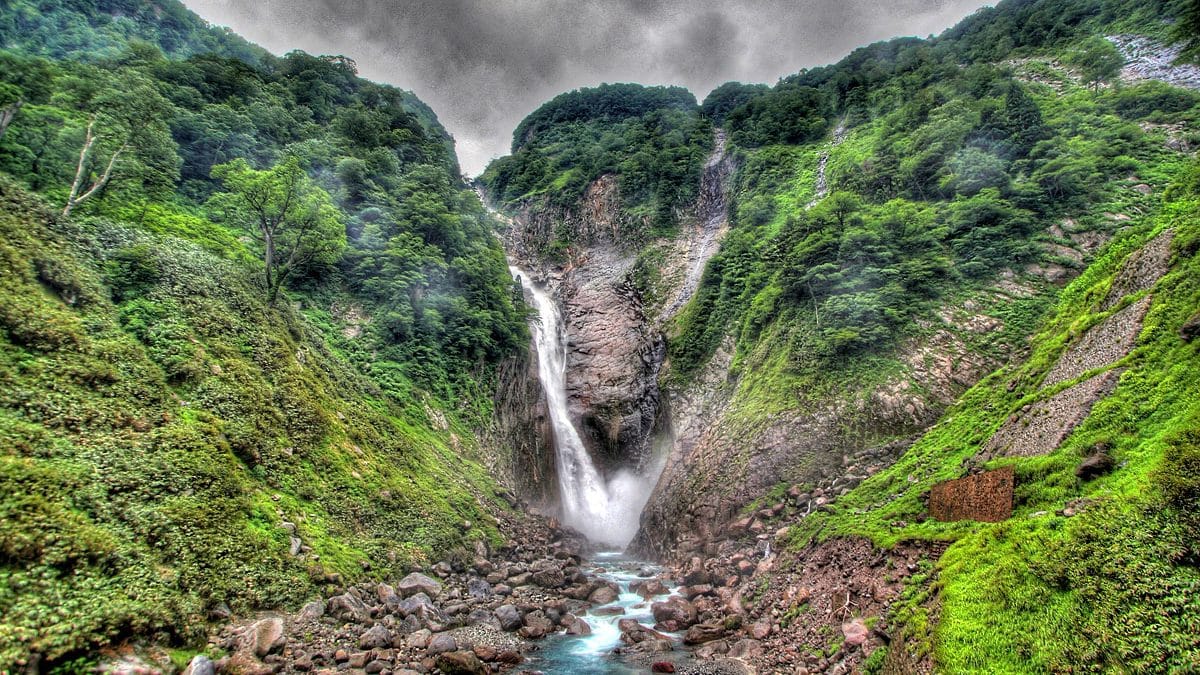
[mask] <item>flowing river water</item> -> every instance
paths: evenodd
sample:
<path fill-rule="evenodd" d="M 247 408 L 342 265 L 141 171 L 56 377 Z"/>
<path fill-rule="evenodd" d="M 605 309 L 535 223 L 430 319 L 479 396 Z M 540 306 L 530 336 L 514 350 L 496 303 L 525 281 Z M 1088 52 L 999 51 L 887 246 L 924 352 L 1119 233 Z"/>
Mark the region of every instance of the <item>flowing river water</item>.
<path fill-rule="evenodd" d="M 634 619 L 646 627 L 655 623 L 650 608 L 651 602 L 631 590 L 631 585 L 638 580 L 643 580 L 660 572 L 658 567 L 624 557 L 620 552 L 602 552 L 593 555 L 591 563 L 598 576 L 618 584 L 620 591 L 617 601 L 591 609 L 582 618 L 591 626 L 592 634 L 584 636 L 555 635 L 545 640 L 540 650 L 531 655 L 526 672 L 538 671 L 550 674 L 593 675 L 628 675 L 647 672 L 647 667 L 622 660 L 612 652 L 622 644 L 619 622 L 624 619 Z M 680 642 L 680 635 L 665 633 L 678 646 Z M 668 584 L 669 593 L 677 593 L 676 586 Z M 665 600 L 668 596 L 659 596 L 655 601 Z"/>
<path fill-rule="evenodd" d="M 510 266 L 511 273 L 519 280 L 539 315 L 530 324 L 538 360 L 538 372 L 552 423 L 562 522 L 586 535 L 593 543 L 623 548 L 636 534 L 641 513 L 659 471 L 640 476 L 630 470 L 622 470 L 606 480 L 593 462 L 569 413 L 565 383 L 567 363 L 567 338 L 558 304 L 550 291 L 518 267 Z M 595 553 L 589 562 L 594 573 L 620 587 L 616 601 L 591 609 L 581 617 L 591 628 L 590 635 L 557 635 L 547 638 L 522 672 L 573 675 L 627 674 L 647 672 L 645 667 L 635 668 L 613 653 L 622 644 L 620 622 L 630 618 L 647 627 L 655 624 L 650 601 L 632 591 L 633 582 L 660 574 L 661 568 L 628 558 L 619 551 Z M 666 584 L 669 594 L 677 592 L 673 584 Z M 678 645 L 680 636 L 667 634 Z M 654 600 L 666 600 L 668 596 L 658 596 Z"/>
<path fill-rule="evenodd" d="M 537 313 L 530 326 L 538 362 L 538 373 L 551 422 L 562 523 L 580 532 L 596 545 L 622 550 L 637 533 L 640 516 L 665 462 L 665 455 L 642 466 L 640 474 L 633 466 L 605 475 L 593 461 L 571 416 L 566 386 L 568 362 L 568 336 L 561 309 L 551 286 L 540 282 L 517 265 L 509 265 L 510 273 L 519 281 Z M 660 567 L 628 558 L 617 550 L 595 554 L 590 562 L 596 574 L 620 587 L 619 597 L 612 603 L 591 609 L 582 617 L 589 625 L 592 633 L 582 636 L 558 635 L 546 639 L 524 672 L 564 673 L 573 675 L 646 673 L 647 663 L 633 664 L 613 654 L 622 645 L 620 621 L 631 619 L 647 627 L 655 624 L 649 601 L 631 589 L 637 580 L 661 574 Z M 733 168 L 727 158 L 724 132 L 716 131 L 714 150 L 704 169 L 698 218 L 700 232 L 687 253 L 687 269 L 683 285 L 667 313 L 675 314 L 695 292 L 705 263 L 717 248 L 726 220 L 725 184 Z M 665 634 L 676 646 L 668 661 L 687 662 L 680 635 Z M 674 585 L 667 583 L 668 594 L 678 593 Z M 652 598 L 656 601 L 668 600 L 668 595 Z"/>

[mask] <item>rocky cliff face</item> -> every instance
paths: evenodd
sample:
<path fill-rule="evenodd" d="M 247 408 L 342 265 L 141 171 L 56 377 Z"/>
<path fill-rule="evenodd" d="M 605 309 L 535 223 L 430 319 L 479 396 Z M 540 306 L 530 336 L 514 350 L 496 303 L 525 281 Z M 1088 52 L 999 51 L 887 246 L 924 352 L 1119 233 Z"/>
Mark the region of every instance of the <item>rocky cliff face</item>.
<path fill-rule="evenodd" d="M 646 445 L 659 413 L 657 374 L 664 350 L 662 338 L 648 323 L 640 295 L 628 279 L 637 253 L 620 243 L 620 232 L 628 223 L 620 210 L 620 195 L 615 177 L 609 175 L 592 182 L 576 210 L 524 211 L 515 218 L 509 233 L 509 249 L 516 263 L 548 284 L 562 305 L 568 338 L 566 386 L 571 412 L 592 455 L 607 469 L 645 458 Z M 554 233 L 565 233 L 571 242 L 566 261 L 557 264 L 533 253 Z"/>
<path fill-rule="evenodd" d="M 695 554 L 715 554 L 721 540 L 743 533 L 748 524 L 740 518 L 745 507 L 780 484 L 806 485 L 825 490 L 832 499 L 892 462 L 964 390 L 997 365 L 993 360 L 975 353 L 947 325 L 925 338 L 912 341 L 904 351 L 905 370 L 877 386 L 859 391 L 849 385 L 841 394 L 825 399 L 798 397 L 794 408 L 750 422 L 739 404 L 738 389 L 747 384 L 731 372 L 732 344 L 723 346 L 691 386 L 668 393 L 676 434 L 665 468 L 642 516 L 642 527 L 632 547 L 641 554 L 680 562 Z M 983 311 L 971 318 L 980 325 L 991 320 Z"/>
<path fill-rule="evenodd" d="M 544 511 L 557 502 L 558 496 L 552 429 L 544 395 L 537 378 L 536 352 L 530 351 L 526 357 L 508 359 L 499 366 L 492 424 L 484 432 L 481 447 L 492 449 L 489 465 L 504 485 L 512 486 L 520 495 Z"/>
<path fill-rule="evenodd" d="M 640 531 L 631 548 L 640 554 L 677 563 L 693 555 L 714 555 L 723 540 L 743 534 L 753 519 L 745 518 L 749 506 L 779 486 L 800 486 L 823 493 L 810 509 L 832 501 L 896 460 L 961 394 L 1004 361 L 1023 354 L 1023 344 L 1002 344 L 996 349 L 981 349 L 983 342 L 1004 329 L 1003 311 L 1015 299 L 1048 294 L 1075 275 L 1076 269 L 1036 267 L 1002 274 L 991 288 L 967 300 L 950 300 L 926 322 L 920 335 L 905 342 L 895 353 L 895 371 L 869 381 L 847 381 L 833 392 L 793 392 L 791 403 L 772 413 L 761 414 L 747 393 L 762 374 L 754 368 L 734 369 L 734 342 L 727 340 L 695 379 L 685 386 L 663 392 L 672 416 L 674 435 L 662 475 L 643 512 Z M 1095 249 L 1086 245 L 1089 237 L 1067 238 L 1063 228 L 1078 229 L 1070 220 L 1049 229 L 1057 241 L 1073 241 L 1071 247 L 1047 242 L 1047 253 L 1059 253 L 1054 247 L 1064 248 L 1081 261 Z"/>
<path fill-rule="evenodd" d="M 620 191 L 616 176 L 606 174 L 591 183 L 574 209 L 548 209 L 527 205 L 512 221 L 505 240 L 514 262 L 547 283 L 562 305 L 568 337 L 567 390 L 571 412 L 592 455 L 605 470 L 633 466 L 643 471 L 651 467 L 653 439 L 666 433 L 668 422 L 659 386 L 659 372 L 666 354 L 662 326 L 694 293 L 705 262 L 716 251 L 725 229 L 724 189 L 733 166 L 725 151 L 724 136 L 718 131 L 716 147 L 706 167 L 699 200 L 691 213 L 686 213 L 679 237 L 643 243 L 627 234 L 642 224 L 622 211 Z M 649 248 L 660 251 L 656 268 L 658 282 L 650 293 L 635 281 L 640 254 Z M 571 241 L 559 261 L 540 254 L 555 237 Z"/>

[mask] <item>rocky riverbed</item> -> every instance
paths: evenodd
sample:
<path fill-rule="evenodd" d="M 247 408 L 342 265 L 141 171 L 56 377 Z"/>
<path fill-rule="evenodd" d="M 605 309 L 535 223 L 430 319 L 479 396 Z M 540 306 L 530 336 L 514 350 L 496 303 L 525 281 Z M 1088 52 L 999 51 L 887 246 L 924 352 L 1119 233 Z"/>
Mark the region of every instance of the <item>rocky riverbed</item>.
<path fill-rule="evenodd" d="M 936 553 L 911 546 L 877 552 L 866 540 L 836 540 L 787 551 L 788 526 L 807 516 L 828 492 L 819 488 L 807 493 L 797 488 L 774 503 L 750 514 L 698 554 L 665 567 L 590 550 L 584 538 L 550 520 L 524 516 L 511 544 L 492 550 L 479 543 L 471 560 L 443 560 L 399 579 L 345 586 L 329 578 L 328 592 L 293 613 L 273 613 L 233 620 L 215 630 L 204 653 L 192 659 L 187 675 L 306 673 L 397 674 L 586 673 L 844 673 L 854 671 L 871 652 L 887 643 L 887 610 L 922 560 Z M 109 672 L 152 673 L 162 669 L 129 659 L 112 665 Z"/>

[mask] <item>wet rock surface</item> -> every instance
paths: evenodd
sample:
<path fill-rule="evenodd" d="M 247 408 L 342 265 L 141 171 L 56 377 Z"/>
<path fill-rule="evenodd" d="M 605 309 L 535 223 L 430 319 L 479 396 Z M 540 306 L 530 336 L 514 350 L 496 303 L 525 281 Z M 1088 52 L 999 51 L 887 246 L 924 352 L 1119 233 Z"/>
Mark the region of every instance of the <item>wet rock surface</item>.
<path fill-rule="evenodd" d="M 577 594 L 585 597 L 607 587 L 607 582 L 579 571 L 587 544 L 577 534 L 540 519 L 528 517 L 507 546 L 478 557 L 472 564 L 444 561 L 390 583 L 373 582 L 332 589 L 326 597 L 309 602 L 294 614 L 266 616 L 235 621 L 221 628 L 210 640 L 212 648 L 228 655 L 211 663 L 198 658 L 193 664 L 195 672 L 236 673 L 327 672 L 346 670 L 369 673 L 495 673 L 509 671 L 527 660 L 541 638 L 566 631 L 583 632 L 587 624 L 572 615 L 592 606 L 585 600 L 574 599 L 558 590 L 569 578 Z"/>

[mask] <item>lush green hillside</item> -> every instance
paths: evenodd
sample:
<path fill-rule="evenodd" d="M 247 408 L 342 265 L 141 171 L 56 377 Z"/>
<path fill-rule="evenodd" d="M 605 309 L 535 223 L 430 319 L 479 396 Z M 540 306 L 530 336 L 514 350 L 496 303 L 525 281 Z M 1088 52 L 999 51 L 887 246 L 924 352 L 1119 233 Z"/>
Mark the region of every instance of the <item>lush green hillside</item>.
<path fill-rule="evenodd" d="M 953 542 L 939 563 L 922 572 L 888 618 L 892 641 L 943 672 L 1189 672 L 1200 654 L 1195 634 L 1200 589 L 1196 433 L 1197 305 L 1195 161 L 1187 152 L 1196 145 L 1200 95 L 1156 81 L 1122 85 L 1116 76 L 1124 59 L 1106 36 L 1132 32 L 1165 41 L 1181 37 L 1195 9 L 1181 2 L 1008 1 L 980 11 L 934 40 L 898 39 L 858 50 L 838 64 L 799 73 L 769 88 L 730 83 L 714 91 L 698 110 L 676 112 L 710 120 L 727 131 L 739 164 L 732 186 L 729 232 L 668 339 L 670 385 L 700 397 L 715 378 L 704 369 L 723 345 L 733 344 L 732 391 L 725 427 L 745 439 L 780 416 L 873 389 L 907 371 L 899 350 L 948 329 L 972 355 L 1007 365 L 975 387 L 892 466 L 798 522 L 789 535 L 795 551 L 834 537 L 866 537 L 879 546 Z M 1113 394 L 1101 398 L 1062 444 L 1025 457 L 1000 456 L 988 445 L 993 434 L 1053 397 L 1108 370 L 1118 376 Z M 968 472 L 1012 466 L 1017 480 L 1014 517 L 1005 523 L 937 522 L 928 513 L 930 487 Z M 490 167 L 484 182 L 511 205 L 567 184 L 559 146 L 539 146 L 536 137 Z M 1064 352 L 1087 342 L 1088 331 L 1148 299 L 1153 300 L 1130 354 L 1059 381 L 1046 378 Z M 1157 246 L 1172 231 L 1169 273 L 1149 288 L 1122 288 L 1122 269 L 1136 268 L 1140 250 Z M 541 137 L 573 138 L 580 128 L 612 129 L 616 123 L 603 116 L 548 126 L 548 113 L 536 124 Z M 589 180 L 610 171 L 622 186 L 636 174 L 611 162 L 576 175 L 563 197 L 577 200 Z M 879 444 L 909 432 L 876 428 L 847 430 L 860 445 Z M 1113 459 L 1111 474 L 1075 474 L 1081 460 L 1102 451 Z M 979 330 L 943 318 L 964 307 L 987 315 L 989 329 Z M 514 167 L 539 167 L 529 184 L 499 178 Z M 753 448 L 742 447 L 720 461 L 754 463 Z M 886 657 L 882 649 L 866 666 L 876 672 Z"/>
<path fill-rule="evenodd" d="M 1001 269 L 1046 261 L 1037 242 L 1048 242 L 1047 226 L 1056 219 L 1098 211 L 1108 202 L 1125 200 L 1118 182 L 1130 175 L 1162 178 L 1160 142 L 1137 127 L 1139 121 L 1193 120 L 1197 96 L 1154 83 L 1089 93 L 1081 70 L 1073 70 L 1074 86 L 1055 88 L 1033 84 L 1002 57 L 1060 57 L 1069 63 L 1116 51 L 1107 41 L 1069 41 L 1095 24 L 1108 27 L 1121 8 L 1077 7 L 1068 3 L 1006 3 L 998 10 L 986 10 L 934 41 L 902 40 L 865 47 L 838 64 L 788 78 L 726 114 L 725 125 L 745 155 L 735 188 L 734 231 L 713 263 L 671 349 L 677 375 L 684 377 L 704 363 L 727 330 L 740 338 L 741 352 L 749 351 L 764 326 L 773 322 L 794 327 L 779 347 L 803 360 L 818 356 L 820 368 L 850 363 L 855 355 L 887 348 L 918 329 L 915 319 L 935 301 L 987 284 Z M 1029 12 L 1034 5 L 1053 5 L 1059 34 L 1034 43 L 1023 35 L 1036 27 L 1033 18 L 1021 19 L 1011 39 L 1024 48 L 1012 53 L 978 52 L 974 25 L 992 32 Z M 816 194 L 816 169 L 825 153 L 831 195 L 806 209 Z M 844 127 L 845 142 L 827 143 L 830 127 Z M 986 44 L 999 40 L 989 32 Z"/>
<path fill-rule="evenodd" d="M 1200 303 L 1200 273 L 1194 255 L 1200 231 L 1200 205 L 1194 165 L 1185 169 L 1159 213 L 1124 229 L 1082 275 L 1061 293 L 1055 310 L 1033 338 L 1030 358 L 999 370 L 974 388 L 897 462 L 804 523 L 792 534 L 795 545 L 834 536 L 863 535 L 883 546 L 914 540 L 954 541 L 918 594 L 892 612 L 916 651 L 931 651 L 935 663 L 946 672 L 1189 671 L 1200 654 L 1200 643 L 1193 628 L 1200 619 L 1200 531 L 1196 516 L 1200 495 L 1200 447 L 1196 439 L 1200 361 L 1194 341 Z M 1042 456 L 988 459 L 985 450 L 994 432 L 1027 407 L 1107 370 L 1121 377 L 1113 393 L 1101 400 L 1061 446 Z M 925 501 L 934 482 L 961 476 L 964 466 L 988 469 L 1012 466 L 1016 474 L 1015 517 L 1000 524 L 930 520 Z M 1065 382 L 1048 384 L 1047 374 L 1062 355 L 1088 332 L 1145 297 L 1153 300 L 1131 354 Z M 1166 231 L 1174 236 L 1169 252 L 1171 271 L 1148 291 L 1123 289 L 1116 279 L 1137 252 Z M 1099 452 L 1112 457 L 1114 470 L 1106 475 L 1076 474 L 1082 460 Z"/>
<path fill-rule="evenodd" d="M 89 60 L 114 57 L 123 52 L 132 40 L 154 44 L 171 56 L 183 57 L 214 52 L 236 57 L 253 65 L 270 59 L 268 52 L 225 29 L 213 27 L 176 0 L 149 2 L 138 0 L 13 0 L 6 4 L 0 20 L 0 47 L 59 59 L 66 58 Z"/>
<path fill-rule="evenodd" d="M 210 613 L 227 606 L 238 612 L 298 603 L 323 584 L 402 574 L 411 566 L 499 536 L 487 512 L 498 505 L 473 434 L 489 418 L 493 367 L 528 343 L 523 311 L 482 204 L 460 178 L 451 140 L 429 109 L 407 92 L 361 80 L 349 60 L 294 52 L 278 59 L 204 23 L 177 3 L 17 3 L 0 9 L 0 120 L 0 252 L 0 464 L 0 672 L 38 658 L 53 665 L 132 634 L 193 642 L 203 636 Z"/>
<path fill-rule="evenodd" d="M 639 225 L 623 233 L 632 244 L 657 233 L 669 232 L 677 220 L 677 210 L 690 204 L 697 196 L 704 158 L 712 144 L 712 129 L 707 120 L 699 116 L 694 96 L 684 89 L 618 84 L 569 92 L 549 101 L 524 120 L 514 133 L 513 154 L 492 162 L 480 179 L 490 195 L 508 209 L 529 203 L 535 211 L 576 206 L 590 182 L 605 174 L 617 174 L 623 210 Z M 563 250 L 570 245 L 569 234 L 559 232 L 546 246 L 547 251 Z"/>

